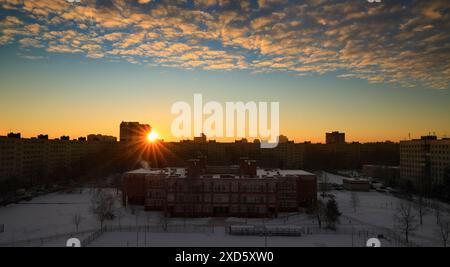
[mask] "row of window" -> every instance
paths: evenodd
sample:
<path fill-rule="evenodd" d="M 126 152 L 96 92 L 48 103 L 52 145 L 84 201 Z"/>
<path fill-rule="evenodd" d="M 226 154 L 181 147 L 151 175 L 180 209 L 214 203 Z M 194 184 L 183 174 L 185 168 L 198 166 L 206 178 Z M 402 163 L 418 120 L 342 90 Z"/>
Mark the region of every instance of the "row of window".
<path fill-rule="evenodd" d="M 167 196 L 167 200 L 170 202 L 203 202 L 210 203 L 208 202 L 221 203 L 260 203 L 258 204 L 267 203 L 275 203 L 276 199 L 275 195 L 262 196 L 260 195 L 241 195 L 240 199 L 238 194 L 232 194 L 230 200 L 230 196 L 226 194 L 207 194 L 203 195 L 199 194 L 176 194 L 169 193 Z M 162 195 L 156 194 L 152 192 L 147 195 L 148 197 L 159 198 L 163 197 Z"/>

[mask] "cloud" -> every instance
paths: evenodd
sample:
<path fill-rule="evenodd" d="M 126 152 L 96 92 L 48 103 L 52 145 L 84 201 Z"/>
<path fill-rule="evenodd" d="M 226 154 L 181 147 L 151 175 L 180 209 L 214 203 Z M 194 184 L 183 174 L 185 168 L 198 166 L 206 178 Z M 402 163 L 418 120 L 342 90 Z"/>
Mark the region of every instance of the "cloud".
<path fill-rule="evenodd" d="M 146 4 L 151 2 L 153 0 L 138 0 L 138 3 L 141 4 Z"/>
<path fill-rule="evenodd" d="M 48 52 L 61 53 L 73 53 L 82 52 L 82 50 L 65 45 L 51 45 L 46 49 Z"/>
<path fill-rule="evenodd" d="M 238 3 L 226 0 L 162 1 L 139 0 L 133 1 L 116 0 L 102 1 L 86 0 L 79 4 L 73 5 L 64 0 L 0 0 L 1 9 L 8 10 L 7 15 L 0 15 L 0 45 L 17 43 L 20 50 L 29 47 L 45 50 L 49 53 L 78 53 L 92 59 L 106 58 L 110 60 L 123 60 L 131 63 L 192 69 L 196 68 L 214 71 L 238 69 L 246 69 L 254 73 L 281 71 L 304 75 L 332 73 L 342 79 L 356 78 L 365 80 L 369 83 L 384 83 L 407 87 L 422 86 L 427 88 L 448 89 L 450 82 L 450 32 L 450 2 L 437 0 L 424 1 L 414 0 L 409 3 L 386 2 L 382 4 L 370 5 L 363 1 L 351 0 L 345 2 L 316 0 L 298 1 L 274 0 L 242 1 Z"/>
<path fill-rule="evenodd" d="M 22 46 L 26 47 L 30 46 L 38 48 L 44 47 L 43 46 L 40 41 L 35 39 L 29 38 L 22 38 L 24 39 L 20 39 L 19 42 Z"/>
<path fill-rule="evenodd" d="M 110 33 L 103 36 L 104 39 L 110 41 L 116 41 L 120 39 L 124 36 L 124 33 L 114 32 L 115 33 Z"/>
<path fill-rule="evenodd" d="M 11 26 L 20 25 L 24 23 L 18 18 L 14 16 L 5 16 L 7 17 L 0 21 L 0 25 L 3 26 Z"/>
<path fill-rule="evenodd" d="M 272 22 L 272 18 L 268 17 L 257 17 L 259 18 L 255 18 L 251 23 L 252 28 L 254 29 L 258 29 L 271 23 Z"/>
<path fill-rule="evenodd" d="M 34 35 L 39 33 L 41 28 L 41 26 L 40 25 L 35 23 L 36 24 L 30 24 L 25 27 L 31 34 L 35 34 Z"/>

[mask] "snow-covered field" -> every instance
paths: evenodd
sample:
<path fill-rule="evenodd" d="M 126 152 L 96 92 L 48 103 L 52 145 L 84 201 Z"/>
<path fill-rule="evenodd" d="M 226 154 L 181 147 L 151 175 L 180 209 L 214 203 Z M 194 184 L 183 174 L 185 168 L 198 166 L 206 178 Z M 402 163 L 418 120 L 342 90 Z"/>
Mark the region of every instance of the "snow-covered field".
<path fill-rule="evenodd" d="M 357 192 L 359 204 L 355 211 L 351 204 L 351 192 L 345 191 L 333 191 L 340 209 L 343 214 L 337 232 L 319 230 L 315 218 L 305 214 L 292 213 L 288 214 L 280 214 L 279 218 L 271 219 L 217 218 L 202 218 L 194 219 L 170 218 L 167 222 L 169 226 L 168 231 L 164 232 L 160 226 L 163 221 L 161 213 L 139 211 L 133 215 L 130 209 L 121 207 L 120 202 L 120 195 L 117 196 L 117 209 L 116 214 L 122 214 L 117 218 L 105 224 L 115 229 L 104 233 L 90 243 L 89 246 L 248 246 L 252 247 L 279 246 L 364 246 L 367 238 L 388 233 L 395 229 L 394 216 L 398 203 L 406 201 L 385 193 L 371 192 Z M 0 224 L 5 224 L 5 232 L 0 234 L 0 245 L 14 246 L 64 246 L 68 237 L 75 236 L 82 240 L 99 229 L 99 224 L 90 211 L 90 199 L 92 193 L 90 189 L 85 189 L 80 193 L 54 193 L 36 198 L 28 202 L 0 207 Z M 270 236 L 266 239 L 262 236 L 235 236 L 225 233 L 226 224 L 274 225 L 303 226 L 310 234 L 297 237 L 288 237 Z M 423 224 L 412 234 L 411 239 L 415 244 L 425 246 L 442 246 L 441 238 L 437 233 L 436 219 L 431 209 L 424 217 Z M 72 216 L 77 213 L 81 214 L 83 219 L 79 227 L 79 232 L 75 234 L 75 227 L 72 221 Z M 387 238 L 390 240 L 381 240 L 382 244 L 388 246 L 395 246 L 399 245 L 395 239 Z M 131 227 L 150 225 L 150 229 L 146 232 Z"/>
<path fill-rule="evenodd" d="M 156 246 L 161 247 L 266 247 L 303 247 L 352 246 L 351 236 L 347 235 L 329 234 L 307 235 L 298 237 L 290 237 L 268 236 L 267 239 L 263 236 L 238 236 L 226 234 L 223 227 L 216 227 L 213 233 L 140 233 L 132 232 L 106 233 L 89 245 L 92 246 L 127 246 L 152 247 Z M 354 236 L 353 242 L 354 246 L 365 246 L 366 238 Z"/>
<path fill-rule="evenodd" d="M 354 210 L 351 204 L 351 192 L 347 191 L 333 191 L 343 215 L 354 223 L 360 223 L 371 226 L 396 230 L 398 225 L 395 219 L 395 214 L 398 213 L 397 207 L 399 203 L 408 203 L 408 201 L 398 198 L 386 193 L 372 192 L 358 192 L 356 193 L 360 202 L 359 207 Z M 418 211 L 413 208 L 413 214 L 415 217 L 416 230 L 411 235 L 410 239 L 415 243 L 422 246 L 442 246 L 443 242 L 438 232 L 439 229 L 434 212 L 431 208 L 428 208 L 423 216 L 423 224 L 420 226 Z M 442 207 L 446 210 L 441 212 L 443 219 L 448 220 L 449 216 L 448 210 L 450 209 L 449 205 L 441 203 Z"/>

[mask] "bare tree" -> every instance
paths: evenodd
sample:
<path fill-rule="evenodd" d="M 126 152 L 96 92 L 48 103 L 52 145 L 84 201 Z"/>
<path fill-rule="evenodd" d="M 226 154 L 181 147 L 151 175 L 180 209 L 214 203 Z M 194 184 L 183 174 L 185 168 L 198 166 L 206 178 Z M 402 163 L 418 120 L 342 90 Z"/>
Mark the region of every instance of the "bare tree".
<path fill-rule="evenodd" d="M 321 200 L 317 200 L 316 204 L 313 207 L 313 213 L 316 219 L 317 219 L 318 225 L 321 230 L 322 227 L 322 223 L 325 219 L 326 215 L 326 207 L 323 201 Z"/>
<path fill-rule="evenodd" d="M 350 204 L 353 209 L 353 210 L 355 214 L 358 206 L 359 208 L 360 202 L 360 200 L 358 194 L 354 191 L 352 191 L 350 197 Z"/>
<path fill-rule="evenodd" d="M 165 231 L 167 231 L 168 225 L 168 213 L 167 215 L 166 211 L 164 211 L 160 213 L 159 218 L 159 224 L 163 227 L 161 228 Z"/>
<path fill-rule="evenodd" d="M 328 174 L 326 172 L 322 172 L 321 175 L 321 182 L 320 186 L 321 194 L 322 198 L 325 198 L 327 194 L 329 187 L 329 181 Z"/>
<path fill-rule="evenodd" d="M 114 184 L 116 188 L 116 195 L 119 195 L 119 193 L 122 187 L 122 178 L 120 174 L 115 174 L 113 181 L 114 181 Z"/>
<path fill-rule="evenodd" d="M 440 203 L 437 200 L 433 202 L 432 206 L 433 210 L 436 220 L 436 224 L 439 224 L 441 218 L 442 212 L 442 207 Z"/>
<path fill-rule="evenodd" d="M 119 210 L 118 210 L 115 215 L 116 215 L 116 216 L 118 220 L 119 229 L 121 229 L 121 220 L 124 216 L 123 212 Z"/>
<path fill-rule="evenodd" d="M 415 202 L 415 208 L 417 211 L 418 212 L 420 225 L 423 225 L 423 217 L 428 213 L 428 209 L 427 209 L 425 200 L 422 195 L 419 195 L 418 199 Z"/>
<path fill-rule="evenodd" d="M 336 223 L 339 223 L 339 219 L 342 214 L 339 210 L 338 205 L 335 199 L 332 196 L 327 202 L 325 208 L 325 220 L 327 224 L 327 228 L 334 230 L 336 230 Z"/>
<path fill-rule="evenodd" d="M 441 238 L 443 242 L 443 246 L 447 248 L 447 244 L 450 233 L 450 221 L 448 220 L 441 220 L 438 224 L 439 227 L 437 232 Z"/>
<path fill-rule="evenodd" d="M 405 235 L 406 242 L 409 242 L 409 237 L 410 233 L 414 232 L 417 228 L 416 217 L 413 215 L 412 206 L 410 203 L 400 203 L 397 208 L 397 213 L 396 213 L 394 218 L 397 224 L 397 228 Z"/>
<path fill-rule="evenodd" d="M 79 229 L 79 225 L 80 225 L 83 219 L 83 218 L 80 213 L 76 212 L 78 213 L 73 214 L 72 217 L 72 222 L 76 228 L 76 232 L 78 233 Z"/>
<path fill-rule="evenodd" d="M 101 229 L 103 229 L 103 224 L 106 220 L 110 220 L 114 219 L 115 215 L 114 214 L 115 203 L 114 196 L 104 191 L 105 190 L 97 189 L 99 190 L 95 190 L 92 196 L 91 201 L 91 212 L 95 215 L 97 220 L 100 224 Z"/>

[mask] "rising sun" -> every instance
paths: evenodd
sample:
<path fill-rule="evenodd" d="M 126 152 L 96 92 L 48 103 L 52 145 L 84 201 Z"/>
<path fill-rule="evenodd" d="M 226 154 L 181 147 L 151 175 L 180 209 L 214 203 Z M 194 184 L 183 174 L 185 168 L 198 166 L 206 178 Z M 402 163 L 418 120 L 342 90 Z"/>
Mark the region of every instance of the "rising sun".
<path fill-rule="evenodd" d="M 147 140 L 150 142 L 155 142 L 157 140 L 158 136 L 158 134 L 156 132 L 152 131 L 147 135 Z"/>

